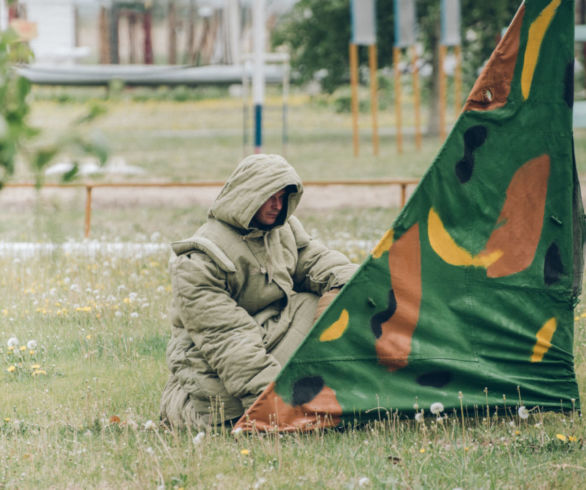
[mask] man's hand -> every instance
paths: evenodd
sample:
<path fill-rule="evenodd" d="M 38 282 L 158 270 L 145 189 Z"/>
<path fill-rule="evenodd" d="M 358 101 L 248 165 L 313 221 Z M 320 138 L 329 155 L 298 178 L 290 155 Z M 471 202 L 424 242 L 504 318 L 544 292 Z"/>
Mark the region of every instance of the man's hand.
<path fill-rule="evenodd" d="M 341 288 L 333 288 L 322 295 L 318 301 L 317 307 L 313 322 L 317 321 L 317 320 L 333 300 L 339 292 Z"/>

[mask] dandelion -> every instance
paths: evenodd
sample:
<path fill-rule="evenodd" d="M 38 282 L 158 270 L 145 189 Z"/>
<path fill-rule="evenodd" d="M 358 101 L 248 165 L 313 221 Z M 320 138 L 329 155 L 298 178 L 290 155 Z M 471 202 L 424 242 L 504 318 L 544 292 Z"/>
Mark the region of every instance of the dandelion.
<path fill-rule="evenodd" d="M 236 437 L 240 436 L 240 435 L 243 431 L 243 430 L 240 426 L 232 431 L 233 436 Z"/>
<path fill-rule="evenodd" d="M 520 406 L 518 409 L 518 415 L 521 419 L 525 420 L 529 418 L 529 410 L 524 406 Z"/>
<path fill-rule="evenodd" d="M 424 453 L 426 452 L 426 449 L 424 448 L 422 448 L 418 451 L 423 454 Z"/>
<path fill-rule="evenodd" d="M 16 366 L 12 365 L 8 367 L 7 370 L 10 373 L 12 373 L 16 371 Z"/>
<path fill-rule="evenodd" d="M 41 375 L 45 375 L 48 373 L 44 370 L 40 369 L 33 371 L 32 375 L 35 376 Z"/>
<path fill-rule="evenodd" d="M 571 442 L 576 442 L 577 440 L 578 439 L 574 436 L 568 436 L 568 440 Z"/>
<path fill-rule="evenodd" d="M 240 452 L 241 455 L 245 456 L 249 455 L 250 451 L 247 449 L 242 449 Z"/>
<path fill-rule="evenodd" d="M 31 369 L 36 370 L 40 369 L 42 367 L 38 364 L 33 364 L 32 366 L 31 364 Z"/>
<path fill-rule="evenodd" d="M 364 487 L 370 484 L 370 479 L 367 477 L 361 477 L 358 481 L 358 486 L 360 487 Z"/>
<path fill-rule="evenodd" d="M 146 421 L 146 422 L 144 425 L 144 429 L 147 430 L 155 430 L 156 428 L 156 424 L 150 419 Z"/>
<path fill-rule="evenodd" d="M 196 446 L 202 443 L 205 437 L 205 432 L 201 431 L 192 439 L 193 444 Z"/>
<path fill-rule="evenodd" d="M 559 434 L 556 434 L 556 438 L 561 441 L 564 442 L 566 442 L 567 439 L 565 435 L 561 434 L 557 433 Z"/>
<path fill-rule="evenodd" d="M 255 483 L 253 487 L 255 489 L 257 489 L 264 485 L 266 482 L 267 484 L 267 479 L 263 477 L 260 477 Z"/>
<path fill-rule="evenodd" d="M 19 341 L 17 337 L 12 337 L 8 339 L 7 345 L 9 349 L 11 348 L 13 349 L 19 346 Z"/>
<path fill-rule="evenodd" d="M 424 416 L 422 412 L 419 412 L 415 414 L 415 421 L 419 423 L 420 423 L 424 422 Z"/>
<path fill-rule="evenodd" d="M 437 415 L 444 411 L 444 407 L 442 403 L 440 402 L 435 402 L 430 406 L 430 410 L 432 414 Z"/>
<path fill-rule="evenodd" d="M 24 351 L 26 350 L 26 346 L 24 345 L 22 346 L 20 346 L 19 349 L 20 351 Z"/>

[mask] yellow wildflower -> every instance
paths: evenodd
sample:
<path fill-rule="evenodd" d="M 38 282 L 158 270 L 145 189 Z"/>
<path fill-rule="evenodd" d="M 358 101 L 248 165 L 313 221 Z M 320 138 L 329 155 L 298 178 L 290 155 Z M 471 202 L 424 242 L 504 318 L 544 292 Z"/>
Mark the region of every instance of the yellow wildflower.
<path fill-rule="evenodd" d="M 31 356 L 35 354 L 35 351 L 34 350 L 30 350 L 29 352 L 29 356 L 30 354 Z"/>
<path fill-rule="evenodd" d="M 6 422 L 10 422 L 11 419 L 9 417 L 5 417 L 4 420 Z"/>
<path fill-rule="evenodd" d="M 90 312 L 91 310 L 91 306 L 84 306 L 82 307 L 77 307 L 76 310 L 78 312 Z"/>
<path fill-rule="evenodd" d="M 567 439 L 565 435 L 561 434 L 556 434 L 556 438 L 564 442 L 566 442 Z"/>
<path fill-rule="evenodd" d="M 31 367 L 31 369 L 35 370 L 40 369 L 41 366 L 38 364 L 33 364 Z"/>
<path fill-rule="evenodd" d="M 20 351 L 24 351 L 26 350 L 26 346 L 24 345 L 23 345 L 19 347 Z"/>
<path fill-rule="evenodd" d="M 16 366 L 12 365 L 7 368 L 7 371 L 11 373 L 16 371 Z"/>
<path fill-rule="evenodd" d="M 421 453 L 425 453 L 426 451 L 426 449 L 424 448 L 422 448 L 418 451 Z"/>
<path fill-rule="evenodd" d="M 47 374 L 45 370 L 39 369 L 34 371 L 33 371 L 32 375 L 34 376 L 39 375 L 45 375 Z"/>
<path fill-rule="evenodd" d="M 92 337 L 91 334 L 87 334 L 86 337 L 87 340 L 91 340 Z"/>
<path fill-rule="evenodd" d="M 571 442 L 576 442 L 577 438 L 574 436 L 568 436 L 568 440 Z"/>
<path fill-rule="evenodd" d="M 250 451 L 247 449 L 242 449 L 240 452 L 241 454 L 245 456 L 249 454 Z"/>
<path fill-rule="evenodd" d="M 7 309 L 3 309 L 2 312 L 3 315 L 6 316 L 7 316 L 9 312 L 8 311 Z"/>

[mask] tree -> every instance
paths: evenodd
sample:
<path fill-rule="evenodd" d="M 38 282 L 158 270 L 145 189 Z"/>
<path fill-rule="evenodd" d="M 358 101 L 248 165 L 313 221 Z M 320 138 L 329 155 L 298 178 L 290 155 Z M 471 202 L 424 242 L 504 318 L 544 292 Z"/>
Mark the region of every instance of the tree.
<path fill-rule="evenodd" d="M 292 66 L 299 75 L 298 82 L 307 82 L 319 71 L 325 69 L 326 73 L 322 80 L 323 89 L 329 92 L 348 81 L 348 45 L 351 37 L 350 14 L 350 0 L 300 0 L 289 14 L 282 19 L 273 33 L 272 45 L 288 45 L 292 58 Z M 472 85 L 478 69 L 494 49 L 502 28 L 508 24 L 522 0 L 493 0 L 489 3 L 476 0 L 461 0 L 465 82 L 468 87 Z M 439 41 L 440 0 L 416 0 L 419 28 L 419 37 L 425 48 L 424 58 L 428 62 L 437 65 L 436 49 Z M 379 67 L 390 67 L 392 63 L 392 52 L 394 41 L 394 2 L 390 0 L 378 0 L 376 4 L 378 60 Z M 361 63 L 366 63 L 366 55 L 362 52 Z"/>

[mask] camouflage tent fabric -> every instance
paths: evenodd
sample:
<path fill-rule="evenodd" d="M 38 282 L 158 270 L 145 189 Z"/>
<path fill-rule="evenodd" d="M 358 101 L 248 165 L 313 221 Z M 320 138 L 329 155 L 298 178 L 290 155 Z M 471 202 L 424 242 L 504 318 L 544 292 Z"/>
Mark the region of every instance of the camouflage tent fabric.
<path fill-rule="evenodd" d="M 527 0 L 521 7 L 473 87 L 460 116 L 437 157 L 400 215 L 361 267 L 322 316 L 287 365 L 236 425 L 244 429 L 308 430 L 317 426 L 337 426 L 378 417 L 390 410 L 412 416 L 416 402 L 421 409 L 440 401 L 446 409 L 483 405 L 502 406 L 520 404 L 556 410 L 579 406 L 573 358 L 573 310 L 579 296 L 582 278 L 583 210 L 575 165 L 572 130 L 574 34 L 574 2 L 570 0 Z"/>

